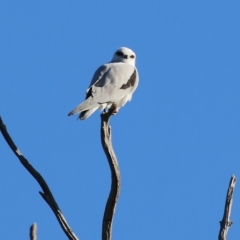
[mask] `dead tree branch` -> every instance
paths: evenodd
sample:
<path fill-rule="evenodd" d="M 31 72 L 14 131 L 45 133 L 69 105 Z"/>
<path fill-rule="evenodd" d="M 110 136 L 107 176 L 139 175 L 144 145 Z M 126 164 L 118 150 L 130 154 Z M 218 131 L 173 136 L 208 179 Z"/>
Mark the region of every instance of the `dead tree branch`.
<path fill-rule="evenodd" d="M 111 188 L 107 202 L 105 208 L 102 225 L 102 240 L 110 240 L 111 238 L 113 217 L 115 212 L 116 206 L 120 191 L 120 173 L 117 159 L 112 146 L 111 137 L 111 128 L 109 125 L 109 120 L 111 115 L 111 111 L 109 111 L 109 112 L 101 114 L 101 138 L 102 146 L 107 158 L 111 171 L 111 177 L 112 179 Z"/>
<path fill-rule="evenodd" d="M 35 223 L 33 223 L 30 228 L 30 240 L 37 240 L 37 224 Z"/>
<path fill-rule="evenodd" d="M 61 212 L 47 184 L 43 178 L 32 166 L 28 161 L 21 153 L 9 135 L 5 125 L 0 116 L 0 130 L 4 138 L 8 144 L 11 149 L 17 157 L 21 163 L 27 170 L 35 179 L 39 184 L 42 189 L 43 192 L 39 192 L 40 194 L 52 210 L 54 213 L 61 227 L 68 238 L 68 239 L 73 240 L 78 240 L 77 236 L 74 233 L 69 226 L 67 222 Z"/>
<path fill-rule="evenodd" d="M 236 183 L 237 178 L 233 175 L 232 174 L 230 181 L 227 193 L 225 204 L 224 212 L 222 220 L 220 222 L 220 229 L 219 233 L 218 240 L 226 240 L 227 238 L 227 233 L 230 227 L 230 226 L 234 223 L 230 221 L 230 217 L 233 200 L 233 194 Z"/>

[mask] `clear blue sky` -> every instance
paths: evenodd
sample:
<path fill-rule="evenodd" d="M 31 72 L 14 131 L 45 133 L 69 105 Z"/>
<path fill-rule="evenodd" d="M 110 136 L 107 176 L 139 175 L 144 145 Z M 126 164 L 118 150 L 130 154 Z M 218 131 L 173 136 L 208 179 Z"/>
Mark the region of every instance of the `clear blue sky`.
<path fill-rule="evenodd" d="M 240 14 L 240 2 L 216 0 L 188 1 L 71 1 L 9 1 L 0 2 L 0 113 L 12 137 L 23 154 L 42 175 L 48 183 L 62 211 L 73 230 L 81 240 L 101 239 L 102 217 L 110 186 L 110 171 L 100 143 L 100 111 L 85 121 L 76 121 L 76 117 L 67 117 L 67 113 L 83 100 L 85 91 L 94 72 L 98 66 L 110 60 L 115 50 L 122 46 L 130 47 L 136 52 L 140 84 L 131 101 L 111 120 L 114 147 L 120 165 L 122 181 L 121 192 L 113 224 L 113 240 L 204 239 L 217 239 L 227 188 L 231 174 L 235 174 L 240 180 Z M 40 187 L 18 161 L 0 136 L 1 182 L 0 206 L 1 210 L 0 235 L 2 239 L 27 239 L 30 224 L 37 222 L 39 240 L 66 239 L 50 209 L 38 193 Z M 234 223 L 228 232 L 229 239 L 240 239 L 240 186 L 237 182 L 231 218 Z"/>

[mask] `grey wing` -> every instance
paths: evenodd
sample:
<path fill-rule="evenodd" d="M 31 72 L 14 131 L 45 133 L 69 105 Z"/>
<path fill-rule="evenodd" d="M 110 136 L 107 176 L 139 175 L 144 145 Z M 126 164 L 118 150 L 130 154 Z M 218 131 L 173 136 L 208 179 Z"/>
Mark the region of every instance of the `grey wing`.
<path fill-rule="evenodd" d="M 95 82 L 95 84 L 91 86 L 91 91 L 89 91 L 93 97 L 98 103 L 115 102 L 120 100 L 127 95 L 132 94 L 136 88 L 138 84 L 138 76 L 137 69 L 133 66 L 128 64 L 120 63 L 112 63 L 109 68 L 102 76 L 102 78 Z"/>
<path fill-rule="evenodd" d="M 105 65 L 100 66 L 95 72 L 90 83 L 89 87 L 86 92 L 86 94 L 85 101 L 78 105 L 75 109 L 70 112 L 69 112 L 68 116 L 70 116 L 77 113 L 85 111 L 83 114 L 85 117 L 80 119 L 83 119 L 89 117 L 86 115 L 90 113 L 85 110 L 94 109 L 96 110 L 99 106 L 98 102 L 96 102 L 93 98 L 92 89 L 94 85 L 95 84 L 99 81 L 101 80 L 101 79 L 108 70 L 109 68 L 108 64 L 103 64 Z M 93 114 L 93 111 L 92 112 Z"/>
<path fill-rule="evenodd" d="M 100 81 L 104 74 L 108 71 L 110 66 L 108 65 L 110 64 L 105 64 L 101 66 L 100 66 L 95 72 L 93 76 L 88 89 L 87 88 L 87 92 L 91 87 L 92 86 L 99 81 Z"/>

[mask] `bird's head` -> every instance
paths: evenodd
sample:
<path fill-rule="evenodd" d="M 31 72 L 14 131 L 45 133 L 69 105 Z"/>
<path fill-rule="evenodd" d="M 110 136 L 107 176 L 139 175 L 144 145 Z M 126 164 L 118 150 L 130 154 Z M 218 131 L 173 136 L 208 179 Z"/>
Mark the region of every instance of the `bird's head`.
<path fill-rule="evenodd" d="M 112 62 L 121 62 L 129 64 L 135 66 L 136 56 L 136 55 L 131 49 L 124 47 L 122 47 L 118 49 L 114 54 L 112 60 Z"/>

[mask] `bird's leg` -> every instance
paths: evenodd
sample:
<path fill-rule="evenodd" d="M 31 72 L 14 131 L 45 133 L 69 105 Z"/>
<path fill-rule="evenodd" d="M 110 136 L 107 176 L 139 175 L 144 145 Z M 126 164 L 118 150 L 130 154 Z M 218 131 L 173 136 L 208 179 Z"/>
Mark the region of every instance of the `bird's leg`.
<path fill-rule="evenodd" d="M 111 115 L 116 115 L 116 114 L 118 111 L 119 110 L 115 104 L 112 104 L 111 108 L 109 110 L 111 113 Z"/>

